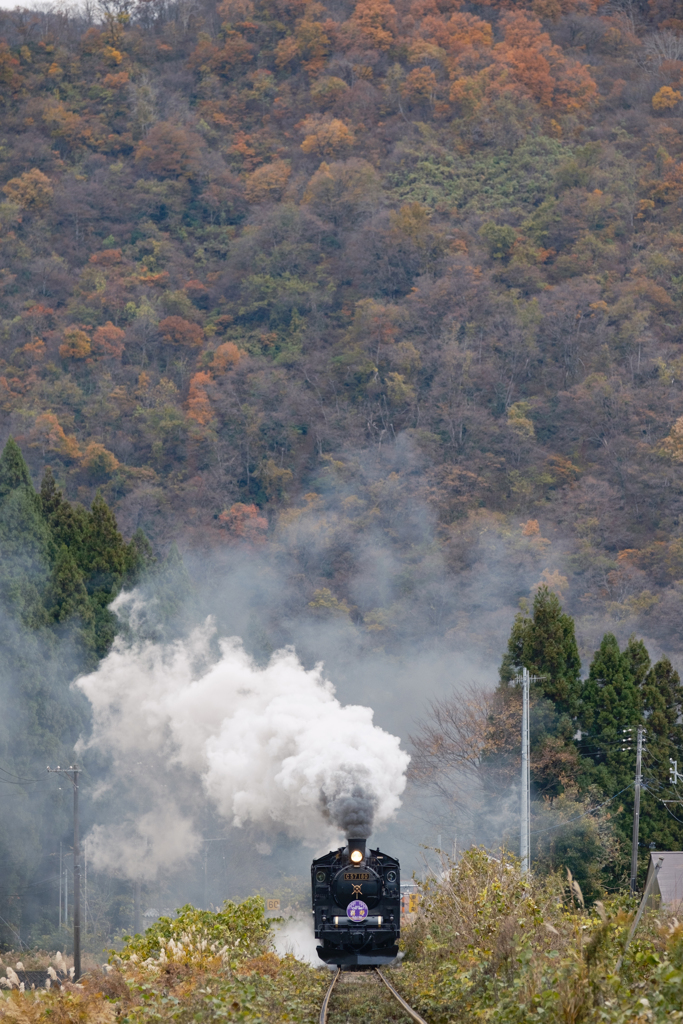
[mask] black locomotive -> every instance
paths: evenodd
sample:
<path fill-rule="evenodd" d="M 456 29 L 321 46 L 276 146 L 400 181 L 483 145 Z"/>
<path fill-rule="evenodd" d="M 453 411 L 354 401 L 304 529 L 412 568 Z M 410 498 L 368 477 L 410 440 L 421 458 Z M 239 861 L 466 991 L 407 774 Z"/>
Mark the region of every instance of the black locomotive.
<path fill-rule="evenodd" d="M 318 955 L 324 962 L 346 968 L 387 964 L 397 957 L 400 932 L 400 866 L 397 860 L 377 850 L 366 851 L 366 839 L 348 839 L 347 845 L 312 862 L 312 902 L 314 917 L 315 936 L 322 943 L 317 948 Z"/>

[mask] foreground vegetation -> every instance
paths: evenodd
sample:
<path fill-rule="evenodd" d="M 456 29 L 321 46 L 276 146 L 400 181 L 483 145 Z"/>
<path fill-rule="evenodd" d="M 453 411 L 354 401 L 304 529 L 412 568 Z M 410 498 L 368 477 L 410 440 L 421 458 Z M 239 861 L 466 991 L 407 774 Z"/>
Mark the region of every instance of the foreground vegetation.
<path fill-rule="evenodd" d="M 683 994 L 683 929 L 676 919 L 646 919 L 619 964 L 636 904 L 624 893 L 586 909 L 580 887 L 570 877 L 523 878 L 516 860 L 495 860 L 480 849 L 472 849 L 455 865 L 445 863 L 443 875 L 424 883 L 421 914 L 404 931 L 405 960 L 391 979 L 404 996 L 432 1024 L 491 1022 L 502 1024 L 598 1022 L 656 1024 L 680 1019 Z M 0 1017 L 21 1024 L 86 1021 L 108 1024 L 116 1019 L 138 1024 L 214 1020 L 314 1024 L 330 974 L 287 957 L 279 958 L 272 952 L 261 900 L 254 898 L 213 913 L 183 907 L 176 920 L 162 919 L 142 936 L 137 936 L 104 968 L 90 971 L 81 985 L 66 984 L 64 991 L 29 993 L 3 990 Z M 340 1006 L 345 1018 L 364 1019 L 362 1006 L 368 995 L 360 985 L 357 994 L 346 989 Z"/>

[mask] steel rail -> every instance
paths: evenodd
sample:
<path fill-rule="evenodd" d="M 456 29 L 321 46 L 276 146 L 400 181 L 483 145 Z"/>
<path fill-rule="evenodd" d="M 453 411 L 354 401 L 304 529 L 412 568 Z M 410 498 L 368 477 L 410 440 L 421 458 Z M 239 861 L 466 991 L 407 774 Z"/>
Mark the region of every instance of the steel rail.
<path fill-rule="evenodd" d="M 319 1020 L 319 1024 L 327 1024 L 327 1019 L 330 999 L 336 983 L 341 973 L 341 968 L 338 968 L 330 984 L 323 1001 L 320 1012 Z"/>
<path fill-rule="evenodd" d="M 410 1006 L 400 995 L 383 975 L 379 968 L 374 968 L 382 981 L 404 1010 L 416 1024 L 426 1024 L 423 1018 L 414 1010 Z M 321 1024 L 325 1024 L 324 1023 L 321 1017 Z"/>

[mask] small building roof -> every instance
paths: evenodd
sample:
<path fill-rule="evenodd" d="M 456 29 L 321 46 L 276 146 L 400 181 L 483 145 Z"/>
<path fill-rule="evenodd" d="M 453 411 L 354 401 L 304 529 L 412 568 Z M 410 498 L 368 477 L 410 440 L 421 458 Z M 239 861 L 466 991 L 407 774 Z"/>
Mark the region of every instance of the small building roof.
<path fill-rule="evenodd" d="M 652 881 L 652 896 L 659 896 L 663 907 L 672 908 L 676 905 L 683 903 L 683 851 L 653 851 L 650 855 L 646 885 Z M 656 879 L 652 879 L 656 866 L 661 859 L 662 863 Z"/>

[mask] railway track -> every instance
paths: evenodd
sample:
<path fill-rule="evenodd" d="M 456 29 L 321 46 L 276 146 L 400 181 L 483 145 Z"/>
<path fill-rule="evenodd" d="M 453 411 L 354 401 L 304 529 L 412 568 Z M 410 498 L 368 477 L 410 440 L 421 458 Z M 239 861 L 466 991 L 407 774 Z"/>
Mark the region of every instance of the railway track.
<path fill-rule="evenodd" d="M 405 1001 L 378 968 L 374 968 L 371 972 L 360 972 L 349 976 L 361 983 L 374 981 L 378 983 L 381 981 L 391 995 L 400 1006 L 404 1014 L 416 1024 L 426 1024 L 425 1020 Z M 322 1002 L 319 1019 L 319 1024 L 328 1024 L 328 1017 L 330 1009 L 330 1003 L 334 990 L 342 975 L 341 969 L 338 969 L 333 977 Z"/>

